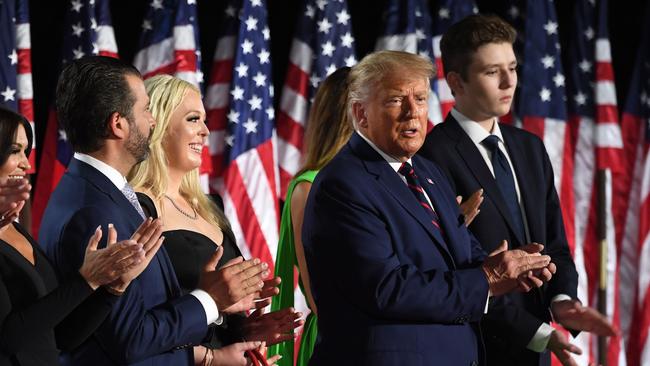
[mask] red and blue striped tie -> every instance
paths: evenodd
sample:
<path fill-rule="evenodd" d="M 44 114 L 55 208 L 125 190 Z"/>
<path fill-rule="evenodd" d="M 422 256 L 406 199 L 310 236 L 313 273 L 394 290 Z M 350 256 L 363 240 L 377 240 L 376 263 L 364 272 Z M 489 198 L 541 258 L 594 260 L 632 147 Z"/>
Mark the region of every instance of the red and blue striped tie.
<path fill-rule="evenodd" d="M 419 203 L 431 218 L 432 223 L 436 228 L 442 232 L 439 222 L 439 218 L 435 211 L 431 206 L 425 195 L 424 191 L 411 164 L 407 162 L 403 162 L 398 171 L 402 175 L 406 178 L 407 186 L 415 196 Z"/>

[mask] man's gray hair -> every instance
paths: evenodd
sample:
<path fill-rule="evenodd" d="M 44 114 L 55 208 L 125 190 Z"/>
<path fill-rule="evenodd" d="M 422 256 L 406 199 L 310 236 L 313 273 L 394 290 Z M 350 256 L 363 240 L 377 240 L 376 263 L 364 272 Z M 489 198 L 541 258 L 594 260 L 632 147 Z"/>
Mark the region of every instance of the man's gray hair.
<path fill-rule="evenodd" d="M 406 72 L 412 79 L 422 78 L 426 80 L 428 90 L 429 85 L 429 81 L 435 74 L 435 67 L 429 59 L 411 53 L 400 51 L 379 51 L 367 55 L 356 65 L 352 69 L 349 76 L 349 91 L 347 105 L 348 113 L 356 131 L 357 128 L 357 122 L 353 114 L 352 107 L 354 103 L 365 102 L 374 88 L 378 87 L 378 84 L 389 75 L 398 71 L 398 70 Z"/>

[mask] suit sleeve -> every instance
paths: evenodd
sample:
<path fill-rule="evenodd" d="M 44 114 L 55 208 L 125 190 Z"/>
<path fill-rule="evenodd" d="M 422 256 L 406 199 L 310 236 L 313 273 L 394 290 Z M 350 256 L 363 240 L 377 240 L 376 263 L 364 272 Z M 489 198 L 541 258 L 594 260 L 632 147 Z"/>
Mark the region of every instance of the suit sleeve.
<path fill-rule="evenodd" d="M 469 321 L 477 321 L 483 315 L 488 289 L 486 278 L 480 268 L 451 271 L 442 269 L 422 270 L 413 264 L 400 260 L 393 246 L 396 239 L 391 237 L 387 215 L 395 213 L 377 212 L 364 194 L 364 190 L 372 190 L 368 187 L 360 187 L 335 179 L 319 184 L 317 192 L 309 197 L 305 217 L 305 225 L 303 229 L 303 239 L 309 248 L 308 258 L 317 259 L 309 262 L 310 268 L 317 267 L 322 276 L 326 276 L 344 297 L 377 319 L 439 323 L 457 323 L 459 318 Z M 321 266 L 336 266 L 329 271 Z"/>
<path fill-rule="evenodd" d="M 151 308 L 145 306 L 143 286 L 153 286 L 141 282 L 140 278 L 136 278 L 113 306 L 106 320 L 95 333 L 98 341 L 115 362 L 120 364 L 133 363 L 174 349 L 180 346 L 199 344 L 207 334 L 207 322 L 205 312 L 198 299 L 191 295 L 185 295 Z M 79 268 L 83 261 L 86 243 L 98 225 L 105 227 L 108 222 L 114 223 L 118 234 L 118 240 L 127 239 L 130 231 L 124 224 L 101 214 L 100 208 L 89 207 L 75 213 L 64 228 L 59 241 L 60 260 L 57 266 L 62 274 Z M 100 247 L 106 246 L 106 235 L 103 235 Z"/>
<path fill-rule="evenodd" d="M 109 314 L 118 297 L 109 293 L 101 286 L 71 312 L 68 316 L 55 327 L 55 331 L 57 346 L 63 351 L 71 351 L 81 344 L 99 327 Z"/>
<path fill-rule="evenodd" d="M 546 218 L 546 236 L 545 253 L 549 255 L 557 267 L 556 273 L 548 284 L 545 300 L 548 307 L 552 298 L 559 294 L 565 294 L 569 296 L 573 299 L 577 299 L 577 285 L 578 277 L 574 262 L 571 255 L 566 236 L 561 208 L 558 195 L 554 185 L 554 176 L 552 166 L 546 150 L 540 140 L 540 149 L 543 154 L 543 161 L 546 192 L 545 206 Z"/>
<path fill-rule="evenodd" d="M 4 279 L 0 278 L 0 350 L 5 354 L 15 354 L 30 346 L 32 341 L 32 335 L 40 331 L 52 329 L 68 315 L 77 306 L 93 292 L 81 276 L 78 274 L 61 284 L 53 291 L 24 308 L 12 308 L 11 300 Z"/>

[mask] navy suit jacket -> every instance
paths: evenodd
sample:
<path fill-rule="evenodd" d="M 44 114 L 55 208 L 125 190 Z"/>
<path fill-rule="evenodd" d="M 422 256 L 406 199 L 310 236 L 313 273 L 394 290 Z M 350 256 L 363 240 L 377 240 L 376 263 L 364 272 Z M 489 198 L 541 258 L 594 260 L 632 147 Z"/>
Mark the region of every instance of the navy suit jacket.
<path fill-rule="evenodd" d="M 481 323 L 484 334 L 489 364 L 506 365 L 550 365 L 550 355 L 548 351 L 541 353 L 530 351 L 526 347 L 541 324 L 550 321 L 549 307 L 551 299 L 558 294 L 565 294 L 575 299 L 577 295 L 577 273 L 567 244 L 558 197 L 554 185 L 554 177 L 552 167 L 542 141 L 536 135 L 515 127 L 503 124 L 499 126 L 517 178 L 530 238 L 523 238 L 513 232 L 510 214 L 493 176 L 476 146 L 452 115 L 448 114 L 447 119 L 432 130 L 418 154 L 437 163 L 447 175 L 455 194 L 468 197 L 480 188 L 484 188 L 484 200 L 480 208 L 480 212 L 469 227 L 487 252 L 492 252 L 505 238 L 513 248 L 532 242 L 543 244 L 545 254 L 550 255 L 557 268 L 557 272 L 549 283 L 542 288 L 525 294 L 515 293 L 492 299 L 488 313 Z"/>
<path fill-rule="evenodd" d="M 73 352 L 64 356 L 65 363 L 71 365 L 193 365 L 193 354 L 190 345 L 200 343 L 207 333 L 207 322 L 205 312 L 197 298 L 191 295 L 182 296 L 174 271 L 165 249 L 161 247 L 144 272 L 134 280 L 113 307 L 107 318 L 91 338 Z M 118 233 L 118 240 L 128 239 L 143 221 L 133 206 L 109 179 L 93 167 L 76 159 L 72 159 L 67 171 L 50 198 L 44 215 L 38 237 L 62 280 L 72 277 L 82 264 L 86 245 L 98 225 L 103 227 L 102 247 L 106 244 L 107 223 L 113 223 Z"/>
<path fill-rule="evenodd" d="M 411 161 L 439 216 L 444 235 L 432 225 L 430 218 L 401 178 L 371 146 L 355 133 L 345 147 L 316 177 L 307 200 L 302 235 L 315 300 L 318 310 L 319 337 L 309 365 L 371 365 L 375 366 L 474 365 L 482 363 L 483 356 L 481 336 L 476 324 L 483 314 L 488 292 L 487 280 L 479 265 L 486 255 L 466 228 L 453 194 L 444 176 L 435 165 L 416 156 Z"/>

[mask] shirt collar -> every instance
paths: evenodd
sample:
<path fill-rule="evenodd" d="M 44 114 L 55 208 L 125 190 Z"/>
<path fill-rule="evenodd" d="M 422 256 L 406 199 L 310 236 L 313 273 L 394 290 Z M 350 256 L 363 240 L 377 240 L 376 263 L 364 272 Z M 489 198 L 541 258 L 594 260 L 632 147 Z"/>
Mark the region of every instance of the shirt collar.
<path fill-rule="evenodd" d="M 392 169 L 396 172 L 401 168 L 402 162 L 395 158 L 387 154 L 380 149 L 371 141 L 357 129 L 356 133 L 368 143 L 382 158 L 388 162 Z M 406 161 L 412 165 L 411 157 Z"/>
<path fill-rule="evenodd" d="M 117 170 L 104 162 L 86 154 L 75 152 L 74 154 L 74 158 L 90 165 L 99 171 L 104 175 L 120 190 L 124 187 L 127 182 L 126 178 Z"/>
<path fill-rule="evenodd" d="M 485 130 L 481 125 L 462 114 L 457 109 L 453 108 L 450 112 L 454 118 L 458 121 L 460 126 L 475 144 L 480 144 L 486 138 L 491 135 L 494 135 L 498 137 L 500 142 L 504 144 L 504 142 L 497 118 L 494 119 L 495 122 L 492 129 L 491 133 Z"/>

